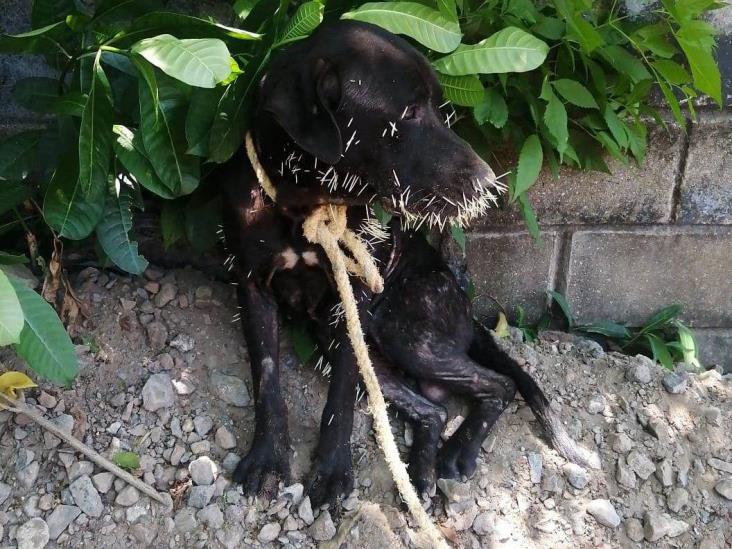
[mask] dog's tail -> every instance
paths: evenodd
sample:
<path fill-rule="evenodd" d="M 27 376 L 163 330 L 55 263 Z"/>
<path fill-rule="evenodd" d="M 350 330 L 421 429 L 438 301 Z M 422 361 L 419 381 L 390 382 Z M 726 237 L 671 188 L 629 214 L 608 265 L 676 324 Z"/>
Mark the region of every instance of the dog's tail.
<path fill-rule="evenodd" d="M 570 461 L 582 466 L 594 469 L 599 469 L 601 465 L 600 459 L 597 453 L 590 451 L 580 445 L 570 437 L 556 412 L 551 408 L 549 402 L 541 389 L 536 382 L 519 364 L 500 348 L 488 330 L 476 320 L 473 343 L 470 350 L 470 354 L 472 358 L 487 367 L 501 374 L 511 378 L 516 384 L 518 391 L 530 407 L 547 434 L 553 447 L 564 457 Z"/>

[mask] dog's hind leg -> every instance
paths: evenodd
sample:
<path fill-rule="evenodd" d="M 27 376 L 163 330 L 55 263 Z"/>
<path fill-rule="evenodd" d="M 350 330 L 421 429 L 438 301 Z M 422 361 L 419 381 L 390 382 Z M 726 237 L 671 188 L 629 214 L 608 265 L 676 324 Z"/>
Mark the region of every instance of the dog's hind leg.
<path fill-rule="evenodd" d="M 274 297 L 257 283 L 239 276 L 238 297 L 240 307 L 247 313 L 240 316 L 250 358 L 255 404 L 255 431 L 250 451 L 239 463 L 232 478 L 242 484 L 246 494 L 275 491 L 277 479 L 288 480 L 290 472 L 288 457 L 289 449 L 286 406 L 281 392 L 279 374 L 279 332 L 278 310 Z"/>
<path fill-rule="evenodd" d="M 548 436 L 554 449 L 568 460 L 585 467 L 598 469 L 601 464 L 597 454 L 586 449 L 573 440 L 567 432 L 558 415 L 552 410 L 546 397 L 532 377 L 525 371 L 504 351 L 500 348 L 488 330 L 478 322 L 474 322 L 474 338 L 469 351 L 470 356 L 485 366 L 503 375 L 510 377 L 515 383 L 518 390 L 532 410 Z"/>
<path fill-rule="evenodd" d="M 381 355 L 372 350 L 371 356 L 375 371 L 385 398 L 390 404 L 410 421 L 414 430 L 414 438 L 409 457 L 408 471 L 413 484 L 422 497 L 432 497 L 435 492 L 435 468 L 439 438 L 447 418 L 447 413 L 444 407 L 429 400 L 410 387 L 396 369 L 387 363 Z"/>

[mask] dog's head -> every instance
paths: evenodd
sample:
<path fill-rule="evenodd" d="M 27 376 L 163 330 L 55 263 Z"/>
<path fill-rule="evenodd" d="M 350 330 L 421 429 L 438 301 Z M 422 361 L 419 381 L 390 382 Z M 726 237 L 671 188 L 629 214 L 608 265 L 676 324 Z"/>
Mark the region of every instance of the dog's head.
<path fill-rule="evenodd" d="M 385 208 L 400 215 L 413 227 L 426 221 L 427 225 L 466 224 L 486 211 L 502 188 L 490 167 L 461 139 L 449 128 L 440 107 L 444 102 L 440 85 L 428 61 L 405 41 L 375 26 L 363 23 L 342 21 L 322 26 L 313 36 L 296 44 L 276 57 L 261 84 L 257 115 L 271 118 L 288 135 L 294 149 L 282 151 L 284 158 L 274 162 L 282 175 L 297 175 L 302 181 L 313 180 L 333 194 L 380 200 Z M 313 162 L 303 162 L 303 151 Z"/>

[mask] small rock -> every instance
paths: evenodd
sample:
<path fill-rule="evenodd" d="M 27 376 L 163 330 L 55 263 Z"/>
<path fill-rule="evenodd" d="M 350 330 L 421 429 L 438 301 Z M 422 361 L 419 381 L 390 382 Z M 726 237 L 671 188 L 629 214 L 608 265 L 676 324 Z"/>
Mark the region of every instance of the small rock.
<path fill-rule="evenodd" d="M 313 511 L 311 505 L 310 498 L 307 496 L 305 496 L 298 506 L 298 514 L 299 518 L 303 520 L 306 525 L 310 525 L 314 522 L 314 518 Z"/>
<path fill-rule="evenodd" d="M 655 473 L 656 468 L 653 462 L 643 453 L 634 450 L 628 454 L 626 459 L 629 467 L 641 478 L 645 480 L 649 478 L 651 474 Z"/>
<path fill-rule="evenodd" d="M 168 337 L 168 331 L 165 325 L 159 321 L 153 321 L 146 325 L 146 331 L 150 348 L 154 351 L 159 351 L 165 348 Z"/>
<path fill-rule="evenodd" d="M 186 451 L 185 447 L 179 444 L 176 444 L 173 449 L 170 456 L 170 461 L 171 465 L 176 466 L 180 464 L 182 458 Z"/>
<path fill-rule="evenodd" d="M 223 374 L 216 372 L 211 375 L 211 387 L 213 392 L 226 403 L 238 407 L 244 407 L 249 405 L 250 401 L 250 396 L 246 385 L 243 380 L 237 377 Z"/>
<path fill-rule="evenodd" d="M 628 452 L 632 449 L 634 444 L 632 440 L 624 433 L 618 433 L 612 435 L 610 440 L 611 446 L 614 451 L 619 453 L 624 454 Z"/>
<path fill-rule="evenodd" d="M 84 475 L 89 476 L 93 475 L 94 465 L 92 462 L 86 461 L 77 461 L 79 462 L 74 462 L 68 470 L 68 479 L 70 483 L 77 478 Z"/>
<path fill-rule="evenodd" d="M 191 394 L 195 391 L 195 387 L 190 381 L 183 379 L 179 380 L 172 380 L 173 387 L 177 394 L 183 396 Z"/>
<path fill-rule="evenodd" d="M 566 463 L 563 467 L 563 472 L 569 483 L 574 487 L 578 489 L 583 489 L 589 482 L 589 475 L 587 471 L 580 466 L 573 463 Z"/>
<path fill-rule="evenodd" d="M 0 482 L 0 507 L 6 501 L 12 492 L 12 488 L 7 484 Z"/>
<path fill-rule="evenodd" d="M 533 484 L 537 484 L 541 481 L 543 464 L 541 455 L 537 453 L 528 453 L 527 458 L 529 467 L 530 479 Z"/>
<path fill-rule="evenodd" d="M 233 473 L 241 459 L 238 455 L 230 452 L 224 458 L 222 465 L 224 470 L 229 473 Z"/>
<path fill-rule="evenodd" d="M 91 480 L 88 476 L 81 476 L 69 485 L 69 489 L 77 506 L 86 514 L 93 517 L 98 517 L 102 514 L 104 507 L 100 496 L 93 484 Z"/>
<path fill-rule="evenodd" d="M 92 478 L 92 482 L 99 492 L 105 494 L 111 489 L 113 482 L 115 478 L 113 474 L 109 472 L 104 472 L 96 474 Z"/>
<path fill-rule="evenodd" d="M 717 458 L 712 457 L 707 460 L 709 465 L 715 469 L 728 473 L 732 473 L 732 463 L 721 460 Z"/>
<path fill-rule="evenodd" d="M 54 502 L 54 498 L 53 494 L 45 494 L 39 498 L 38 504 L 38 508 L 42 511 L 49 511 L 53 508 Z"/>
<path fill-rule="evenodd" d="M 317 541 L 326 541 L 331 539 L 336 533 L 336 529 L 331 517 L 330 512 L 326 510 L 321 512 L 317 519 L 313 523 L 308 530 L 313 539 Z"/>
<path fill-rule="evenodd" d="M 677 520 L 664 513 L 654 513 L 646 512 L 644 516 L 644 534 L 647 541 L 655 542 L 665 536 L 672 537 L 676 537 L 688 530 L 689 525 L 683 521 Z"/>
<path fill-rule="evenodd" d="M 717 426 L 722 426 L 722 415 L 721 410 L 717 407 L 713 406 L 709 406 L 703 410 L 703 414 L 706 420 L 711 424 Z"/>
<path fill-rule="evenodd" d="M 590 399 L 588 407 L 588 411 L 593 414 L 598 414 L 603 412 L 605 408 L 605 399 L 600 395 L 596 395 Z"/>
<path fill-rule="evenodd" d="M 209 433 L 213 426 L 213 421 L 209 416 L 205 415 L 201 415 L 195 417 L 193 421 L 195 430 L 199 436 L 204 437 Z"/>
<path fill-rule="evenodd" d="M 561 494 L 564 489 L 564 482 L 561 477 L 554 473 L 549 474 L 544 476 L 542 483 L 542 490 L 552 493 L 556 493 Z"/>
<path fill-rule="evenodd" d="M 231 449 L 236 447 L 236 440 L 234 435 L 229 429 L 224 426 L 220 426 L 217 430 L 215 434 L 215 441 L 216 445 L 223 449 Z"/>
<path fill-rule="evenodd" d="M 195 306 L 198 308 L 206 308 L 211 306 L 213 293 L 212 289 L 208 286 L 200 286 L 196 288 L 194 293 L 195 301 Z"/>
<path fill-rule="evenodd" d="M 288 486 L 283 489 L 283 494 L 290 496 L 293 503 L 297 505 L 301 502 L 304 492 L 304 488 L 303 484 L 299 483 L 295 483 L 289 486 Z"/>
<path fill-rule="evenodd" d="M 279 535 L 281 528 L 280 524 L 276 522 L 272 522 L 263 526 L 258 535 L 257 538 L 260 542 L 264 543 L 268 543 L 274 541 Z"/>
<path fill-rule="evenodd" d="M 489 534 L 492 530 L 496 518 L 495 513 L 487 511 L 478 514 L 473 522 L 472 529 L 477 535 L 482 536 Z"/>
<path fill-rule="evenodd" d="M 629 467 L 622 457 L 618 460 L 617 465 L 616 480 L 624 487 L 632 489 L 636 487 L 636 475 L 633 470 Z"/>
<path fill-rule="evenodd" d="M 120 421 L 115 421 L 107 427 L 106 432 L 112 435 L 116 435 L 119 431 L 122 426 L 122 422 Z"/>
<path fill-rule="evenodd" d="M 498 542 L 503 542 L 509 539 L 514 528 L 513 524 L 506 520 L 502 518 L 497 518 L 493 526 L 493 534 L 495 538 Z"/>
<path fill-rule="evenodd" d="M 648 422 L 647 427 L 648 431 L 652 434 L 663 444 L 668 444 L 671 438 L 671 434 L 668 426 L 665 421 L 657 418 L 651 418 Z"/>
<path fill-rule="evenodd" d="M 688 504 L 689 498 L 689 494 L 687 490 L 681 487 L 677 487 L 672 490 L 667 497 L 667 504 L 670 510 L 676 513 L 678 513 L 684 506 Z"/>
<path fill-rule="evenodd" d="M 142 391 L 143 407 L 147 410 L 152 412 L 162 408 L 166 408 L 171 407 L 174 403 L 175 396 L 172 385 L 170 376 L 165 373 L 151 375 L 145 384 Z"/>
<path fill-rule="evenodd" d="M 179 334 L 169 343 L 170 347 L 176 348 L 182 353 L 188 352 L 193 350 L 195 346 L 195 342 L 192 337 L 184 334 Z"/>
<path fill-rule="evenodd" d="M 16 480 L 21 487 L 27 489 L 32 488 L 36 481 L 40 470 L 40 466 L 37 460 L 32 462 L 31 464 L 16 472 Z"/>
<path fill-rule="evenodd" d="M 57 399 L 51 395 L 44 391 L 42 391 L 38 398 L 39 404 L 47 409 L 53 409 L 57 404 Z"/>
<path fill-rule="evenodd" d="M 79 507 L 66 505 L 58 505 L 47 518 L 47 520 L 50 540 L 56 540 L 59 536 L 68 526 L 73 521 L 81 514 L 81 510 Z"/>
<path fill-rule="evenodd" d="M 626 534 L 632 541 L 639 542 L 644 539 L 644 532 L 643 525 L 639 519 L 635 518 L 630 518 L 625 521 L 625 526 Z"/>
<path fill-rule="evenodd" d="M 189 464 L 188 469 L 191 478 L 196 485 L 208 485 L 213 484 L 216 475 L 218 471 L 216 464 L 207 456 L 203 456 L 196 459 Z"/>
<path fill-rule="evenodd" d="M 732 500 L 732 479 L 723 479 L 716 483 L 714 488 L 717 493 L 723 497 L 728 500 Z"/>
<path fill-rule="evenodd" d="M 202 440 L 190 444 L 190 448 L 192 453 L 197 455 L 209 453 L 210 451 L 210 442 L 207 440 Z"/>
<path fill-rule="evenodd" d="M 49 529 L 47 524 L 42 518 L 33 518 L 19 527 L 16 533 L 17 549 L 41 549 L 45 547 L 49 541 Z"/>
<path fill-rule="evenodd" d="M 178 292 L 177 286 L 170 282 L 166 282 L 161 285 L 159 292 L 155 295 L 154 302 L 155 306 L 159 308 L 163 307 L 172 301 L 176 296 Z"/>
<path fill-rule="evenodd" d="M 598 523 L 611 528 L 615 528 L 620 524 L 621 520 L 610 501 L 603 499 L 594 499 L 587 505 L 586 512 L 593 516 Z"/>
<path fill-rule="evenodd" d="M 195 510 L 190 508 L 183 508 L 175 516 L 174 520 L 175 530 L 181 533 L 186 533 L 194 530 L 197 526 L 197 521 L 195 515 Z"/>
<path fill-rule="evenodd" d="M 626 371 L 626 378 L 630 381 L 642 384 L 646 384 L 650 382 L 652 378 L 651 374 L 652 368 L 655 368 L 655 365 L 651 359 L 643 355 L 636 355 L 636 360 L 637 362 Z"/>
<path fill-rule="evenodd" d="M 208 505 L 215 492 L 215 485 L 205 485 L 203 486 L 193 486 L 190 490 L 188 505 L 198 509 L 202 509 Z"/>
<path fill-rule="evenodd" d="M 686 391 L 688 383 L 688 374 L 684 371 L 679 373 L 667 373 L 662 379 L 662 383 L 667 392 L 674 394 L 680 394 Z"/>
<path fill-rule="evenodd" d="M 437 486 L 443 493 L 450 503 L 459 503 L 473 499 L 470 484 L 451 479 L 437 479 Z"/>
<path fill-rule="evenodd" d="M 125 507 L 129 507 L 133 505 L 138 502 L 140 496 L 139 492 L 133 485 L 128 485 L 120 491 L 115 499 L 115 504 L 120 505 Z"/>
<path fill-rule="evenodd" d="M 673 471 L 670 459 L 665 459 L 657 465 L 655 472 L 656 476 L 663 486 L 668 487 L 673 484 Z"/>
<path fill-rule="evenodd" d="M 218 505 L 216 503 L 208 505 L 198 512 L 196 516 L 199 522 L 207 525 L 212 528 L 217 529 L 222 527 L 224 523 L 224 516 Z"/>

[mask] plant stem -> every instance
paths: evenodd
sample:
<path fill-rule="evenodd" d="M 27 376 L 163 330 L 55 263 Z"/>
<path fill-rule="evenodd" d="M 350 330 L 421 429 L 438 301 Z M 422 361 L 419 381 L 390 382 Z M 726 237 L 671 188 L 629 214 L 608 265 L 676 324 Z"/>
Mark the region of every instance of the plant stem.
<path fill-rule="evenodd" d="M 63 431 L 59 427 L 25 404 L 0 393 L 0 401 L 4 401 L 7 405 L 0 406 L 17 414 L 24 414 L 45 429 L 64 441 L 73 448 L 83 454 L 100 467 L 112 473 L 156 501 L 164 505 L 170 505 L 168 501 L 151 486 L 138 479 L 108 460 L 91 448 L 71 435 Z"/>

